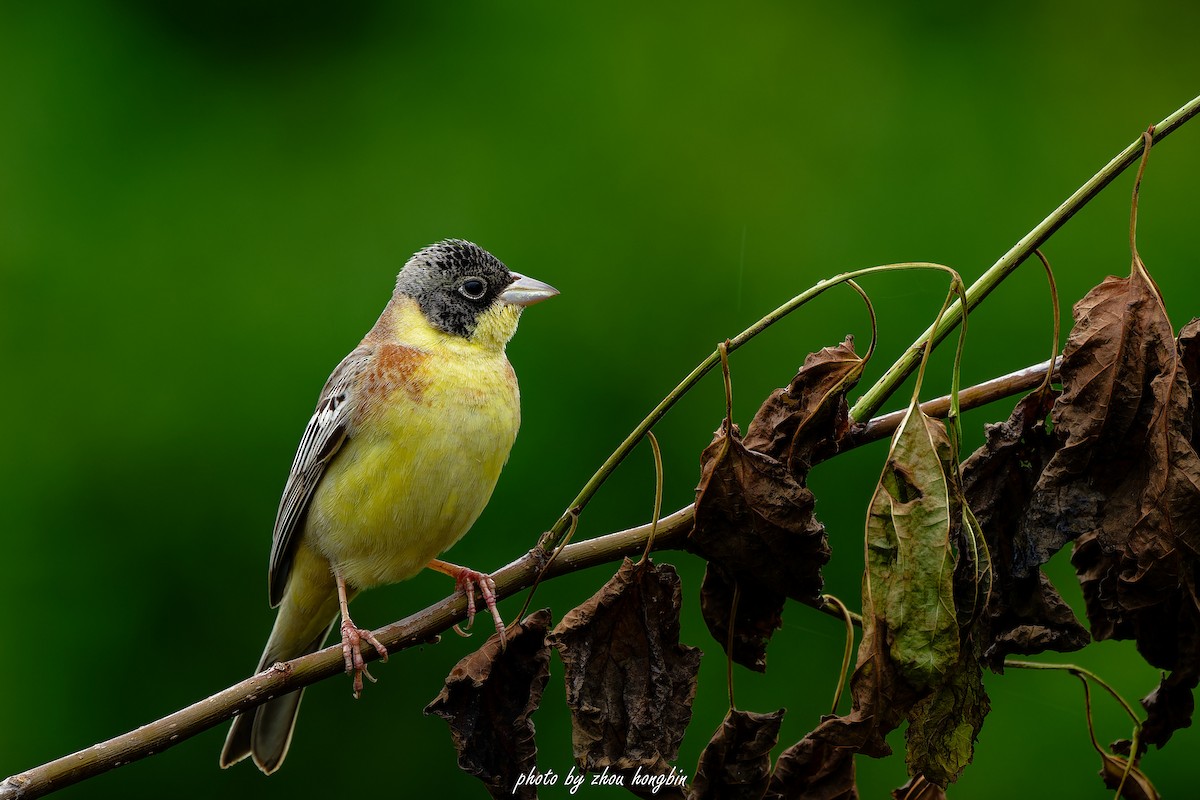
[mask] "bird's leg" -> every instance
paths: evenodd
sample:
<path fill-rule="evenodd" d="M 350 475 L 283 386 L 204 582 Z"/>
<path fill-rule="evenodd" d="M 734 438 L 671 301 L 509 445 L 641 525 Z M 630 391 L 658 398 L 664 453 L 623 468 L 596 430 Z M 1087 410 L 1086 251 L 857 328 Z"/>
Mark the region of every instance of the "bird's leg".
<path fill-rule="evenodd" d="M 348 605 L 348 595 L 345 580 L 339 571 L 335 570 L 334 574 L 337 586 L 342 622 L 340 627 L 342 642 L 342 648 L 346 672 L 353 676 L 353 692 L 355 699 L 359 698 L 363 687 L 364 674 L 371 682 L 375 682 L 366 667 L 361 651 L 361 647 L 364 640 L 379 653 L 381 660 L 386 661 L 388 657 L 388 651 L 368 629 L 358 628 L 349 616 Z"/>
<path fill-rule="evenodd" d="M 428 567 L 454 578 L 457 588 L 467 596 L 467 628 L 472 626 L 476 609 L 475 605 L 474 588 L 477 583 L 485 604 L 493 619 L 496 629 L 499 634 L 502 647 L 506 644 L 506 627 L 497 607 L 495 592 L 495 582 L 489 575 L 444 561 L 436 559 L 429 561 Z M 453 628 L 461 635 L 468 635 L 456 624 Z"/>

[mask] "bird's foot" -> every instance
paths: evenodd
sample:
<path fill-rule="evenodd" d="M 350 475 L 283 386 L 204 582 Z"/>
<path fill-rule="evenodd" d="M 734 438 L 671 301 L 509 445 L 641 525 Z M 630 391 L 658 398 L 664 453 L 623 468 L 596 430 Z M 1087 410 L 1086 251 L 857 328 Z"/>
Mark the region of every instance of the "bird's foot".
<path fill-rule="evenodd" d="M 476 613 L 475 596 L 475 588 L 477 584 L 486 607 L 491 615 L 500 638 L 502 647 L 506 645 L 506 627 L 497 607 L 495 582 L 489 575 L 460 566 L 454 576 L 457 589 L 467 596 L 467 615 L 466 628 L 471 628 Z M 464 629 L 455 624 L 454 630 L 461 635 L 468 635 Z"/>
<path fill-rule="evenodd" d="M 372 682 L 376 680 L 368 671 L 362 655 L 362 645 L 364 641 L 379 653 L 381 660 L 386 661 L 388 657 L 388 650 L 368 629 L 358 628 L 350 618 L 344 616 L 341 626 L 342 648 L 346 673 L 353 676 L 353 693 L 356 700 L 360 697 L 363 687 L 363 675 Z"/>

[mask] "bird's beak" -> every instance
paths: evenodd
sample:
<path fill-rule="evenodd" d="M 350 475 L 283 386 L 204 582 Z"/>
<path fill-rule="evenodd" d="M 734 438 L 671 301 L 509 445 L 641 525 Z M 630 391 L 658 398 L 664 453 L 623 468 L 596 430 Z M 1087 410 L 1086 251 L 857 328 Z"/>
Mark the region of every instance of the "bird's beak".
<path fill-rule="evenodd" d="M 514 280 L 499 296 L 500 300 L 507 303 L 524 307 L 534 304 L 559 294 L 559 291 L 550 285 L 532 278 L 513 273 Z"/>

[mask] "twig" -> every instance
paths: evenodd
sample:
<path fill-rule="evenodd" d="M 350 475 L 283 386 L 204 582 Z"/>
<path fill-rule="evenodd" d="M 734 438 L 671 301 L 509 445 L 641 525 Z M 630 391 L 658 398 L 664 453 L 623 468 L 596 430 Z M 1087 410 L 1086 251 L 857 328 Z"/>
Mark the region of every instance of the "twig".
<path fill-rule="evenodd" d="M 306 656 L 275 666 L 173 714 L 99 744 L 13 776 L 0 783 L 0 800 L 30 800 L 162 751 L 275 697 L 342 673 L 344 664 L 339 644 Z M 653 534 L 655 550 L 680 549 L 692 528 L 694 507 L 689 505 L 658 521 L 657 527 L 649 524 L 567 545 L 559 551 L 543 577 L 550 578 L 642 553 Z M 431 640 L 466 618 L 465 599 L 457 594 L 373 633 L 393 653 Z M 963 405 L 981 405 L 1031 388 L 1040 380 L 1048 365 L 1040 364 L 962 391 Z M 536 548 L 493 574 L 498 598 L 506 598 L 534 584 L 547 559 L 546 552 Z M 895 414 L 871 422 L 847 447 L 853 447 L 887 436 L 896 426 Z M 947 397 L 924 404 L 925 413 L 943 416 L 950 405 Z M 831 604 L 817 602 L 814 607 L 835 619 L 846 619 L 841 611 Z M 853 624 L 861 628 L 861 616 L 846 610 Z M 373 648 L 363 654 L 368 662 L 376 658 Z"/>
<path fill-rule="evenodd" d="M 1046 361 L 984 382 L 962 390 L 959 394 L 960 410 L 970 410 L 1034 388 L 1042 382 L 1051 363 Z M 903 409 L 872 419 L 853 436 L 855 446 L 885 438 L 893 434 L 908 410 Z M 947 395 L 921 404 L 921 410 L 930 417 L 943 418 L 950 412 L 951 396 Z M 1060 358 L 1055 360 L 1054 373 L 1058 370 Z"/>
<path fill-rule="evenodd" d="M 169 748 L 244 711 L 275 697 L 342 673 L 345 669 L 339 644 L 268 669 L 203 700 L 149 724 L 86 749 L 13 776 L 0 783 L 0 800 L 29 800 Z M 394 653 L 431 640 L 466 617 L 465 597 L 458 593 L 374 633 L 390 652 Z M 648 525 L 570 545 L 554 561 L 546 577 L 553 577 L 640 553 L 651 533 Z M 535 550 L 493 573 L 497 597 L 507 597 L 533 584 L 545 555 Z M 691 509 L 661 519 L 655 537 L 658 548 L 677 546 L 691 528 Z M 378 656 L 373 649 L 363 653 L 365 661 L 374 661 Z"/>

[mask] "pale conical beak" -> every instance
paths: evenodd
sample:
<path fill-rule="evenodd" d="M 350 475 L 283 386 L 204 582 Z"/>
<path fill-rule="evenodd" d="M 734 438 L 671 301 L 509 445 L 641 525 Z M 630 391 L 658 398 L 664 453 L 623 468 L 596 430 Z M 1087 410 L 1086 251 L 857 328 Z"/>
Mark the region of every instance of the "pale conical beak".
<path fill-rule="evenodd" d="M 550 285 L 532 278 L 513 273 L 514 281 L 498 296 L 501 301 L 515 305 L 524 306 L 529 306 L 559 294 L 559 291 Z"/>

